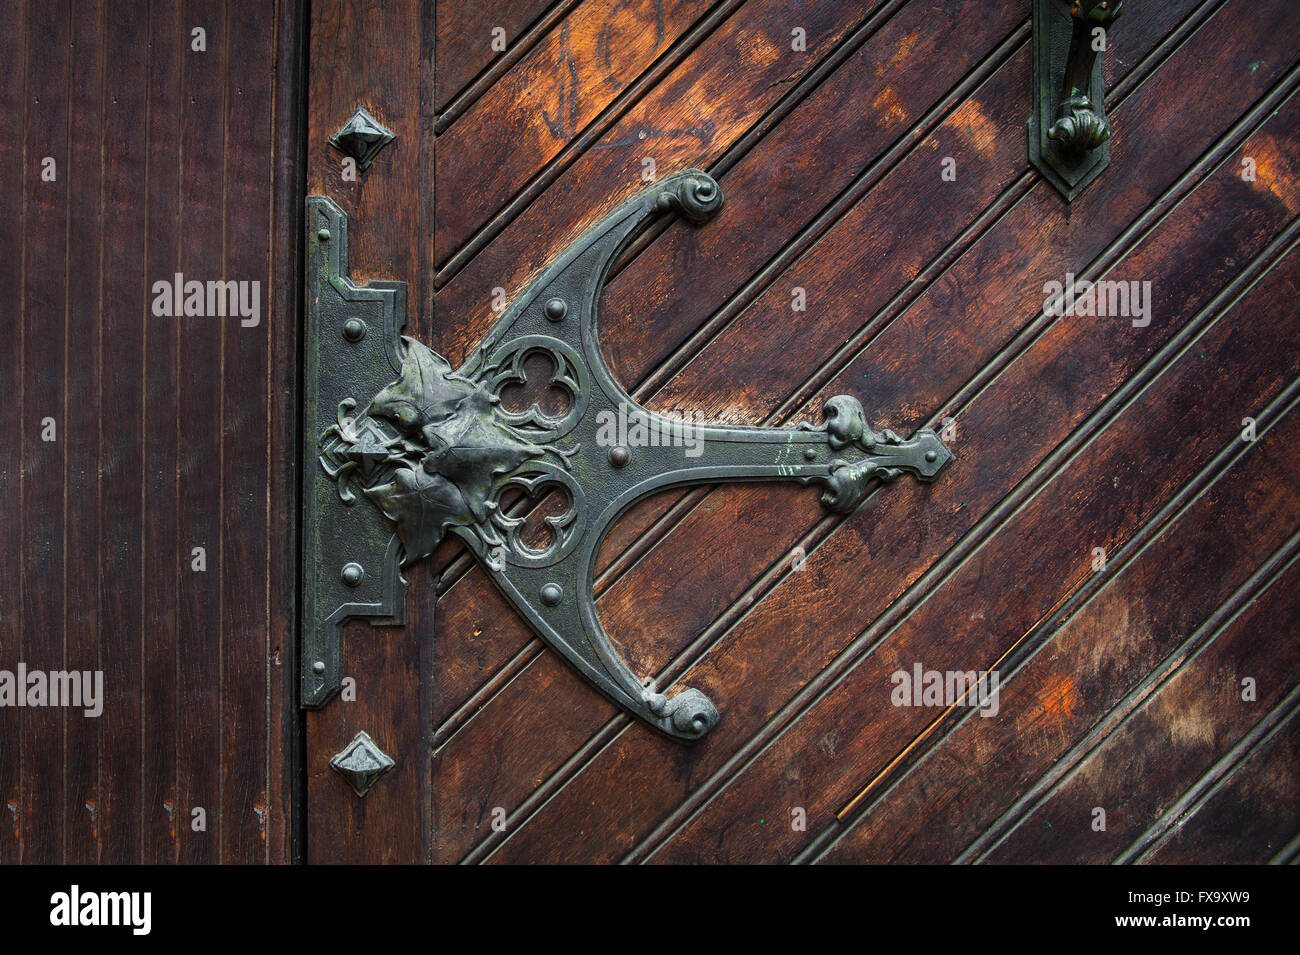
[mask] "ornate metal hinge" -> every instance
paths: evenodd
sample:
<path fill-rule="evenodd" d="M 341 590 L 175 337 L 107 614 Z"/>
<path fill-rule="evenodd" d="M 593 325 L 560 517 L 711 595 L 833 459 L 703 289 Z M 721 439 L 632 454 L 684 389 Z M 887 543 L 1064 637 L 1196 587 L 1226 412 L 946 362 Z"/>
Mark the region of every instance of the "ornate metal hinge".
<path fill-rule="evenodd" d="M 1029 121 L 1029 155 L 1032 164 L 1070 201 L 1074 198 L 1109 165 L 1111 128 L 1106 113 L 1102 54 L 1108 44 L 1110 27 L 1122 12 L 1123 0 L 1033 0 L 1033 31 L 1034 109 Z"/>
<path fill-rule="evenodd" d="M 608 698 L 658 731 L 681 741 L 697 740 L 715 724 L 719 713 L 701 691 L 686 688 L 671 696 L 650 689 L 630 670 L 601 628 L 592 596 L 593 570 L 599 544 L 614 521 L 637 500 L 665 488 L 706 483 L 767 480 L 821 484 L 823 504 L 835 512 L 851 512 L 877 483 L 906 473 L 931 481 L 952 457 L 934 432 L 922 429 L 909 440 L 869 427 L 858 400 L 844 395 L 826 401 L 824 423 L 786 428 L 720 427 L 667 418 L 638 405 L 617 383 L 605 364 L 598 339 L 597 302 L 612 260 L 657 216 L 674 209 L 698 225 L 713 216 L 724 201 L 717 182 L 693 169 L 668 178 L 620 206 L 557 258 L 506 312 L 458 370 L 419 341 L 403 337 L 406 286 L 395 281 L 356 286 L 347 278 L 347 219 L 328 197 L 307 199 L 307 360 L 305 421 L 303 705 L 318 708 L 339 688 L 342 625 L 347 618 L 366 617 L 379 624 L 402 624 L 406 582 L 400 568 L 428 556 L 448 531 L 464 539 L 502 593 L 538 636 Z M 506 501 L 515 490 L 532 497 L 554 490 L 564 497 L 565 511 L 545 518 L 550 540 L 540 545 L 524 539 L 524 517 Z M 551 368 L 547 383 L 562 406 L 511 408 L 501 392 L 528 383 L 524 362 L 540 358 Z"/>

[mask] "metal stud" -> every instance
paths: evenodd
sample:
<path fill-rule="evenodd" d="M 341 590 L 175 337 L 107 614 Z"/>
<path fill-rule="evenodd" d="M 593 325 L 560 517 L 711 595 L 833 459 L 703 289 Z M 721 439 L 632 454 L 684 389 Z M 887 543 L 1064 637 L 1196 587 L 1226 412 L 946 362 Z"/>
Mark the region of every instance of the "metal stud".
<path fill-rule="evenodd" d="M 329 140 L 331 145 L 355 159 L 358 167 L 363 172 L 368 168 L 375 157 L 385 146 L 396 138 L 395 134 L 376 120 L 364 107 L 359 107 L 348 121 Z"/>
<path fill-rule="evenodd" d="M 346 779 L 358 796 L 364 797 L 377 780 L 395 765 L 395 761 L 380 749 L 365 731 L 357 732 L 353 740 L 331 759 L 329 765 Z"/>

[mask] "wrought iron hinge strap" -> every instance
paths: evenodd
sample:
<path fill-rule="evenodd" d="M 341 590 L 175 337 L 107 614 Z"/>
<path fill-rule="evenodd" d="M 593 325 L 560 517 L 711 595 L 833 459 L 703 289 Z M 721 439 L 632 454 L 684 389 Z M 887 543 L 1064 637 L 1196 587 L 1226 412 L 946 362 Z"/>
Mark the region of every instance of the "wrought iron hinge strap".
<path fill-rule="evenodd" d="M 614 649 L 596 615 L 592 583 L 598 546 L 620 514 L 647 495 L 676 486 L 738 481 L 791 481 L 820 484 L 827 508 L 850 512 L 874 485 L 905 473 L 931 481 L 952 457 L 933 431 L 922 430 L 908 440 L 870 427 L 856 398 L 840 395 L 827 401 L 824 422 L 787 428 L 728 427 L 681 422 L 643 408 L 618 384 L 605 363 L 598 337 L 597 303 L 612 261 L 655 217 L 674 210 L 698 225 L 722 208 L 721 187 L 702 171 L 677 173 L 621 205 L 556 259 L 506 312 L 458 370 L 416 340 L 401 339 L 401 296 L 394 282 L 358 287 L 346 279 L 345 217 L 328 198 L 308 199 L 308 289 L 314 350 L 309 353 L 308 463 L 308 559 L 318 563 L 303 570 L 315 588 L 306 607 L 305 662 L 321 667 L 303 675 L 305 705 L 321 705 L 337 685 L 339 624 L 350 616 L 372 616 L 382 623 L 400 623 L 403 581 L 397 567 L 426 557 L 448 531 L 461 537 L 484 565 L 496 585 L 539 637 L 612 701 L 667 736 L 687 742 L 703 737 L 719 717 L 705 694 L 689 687 L 670 696 L 644 684 Z M 513 488 L 535 496 L 552 489 L 564 496 L 567 510 L 546 520 L 552 539 L 543 547 L 530 546 L 522 537 L 524 520 L 503 508 L 503 496 Z M 564 396 L 563 410 L 512 409 L 500 400 L 505 387 L 529 380 L 524 364 L 540 355 L 552 369 L 547 384 Z M 621 421 L 621 434 L 680 436 L 689 427 L 689 441 L 636 441 L 608 438 L 610 421 Z M 348 565 L 360 566 L 359 580 L 347 579 Z"/>

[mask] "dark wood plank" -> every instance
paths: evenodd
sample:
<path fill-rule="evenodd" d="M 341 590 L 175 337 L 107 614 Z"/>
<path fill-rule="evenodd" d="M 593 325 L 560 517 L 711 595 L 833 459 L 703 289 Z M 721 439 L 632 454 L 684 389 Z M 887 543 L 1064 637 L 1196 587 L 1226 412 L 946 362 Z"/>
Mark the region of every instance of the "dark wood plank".
<path fill-rule="evenodd" d="M 801 686 L 871 622 L 864 609 L 885 607 L 939 554 L 1011 487 L 1112 388 L 1124 379 L 1118 368 L 1142 359 L 1159 338 L 1147 335 L 1103 356 L 1085 348 L 1106 370 L 1086 397 L 1073 388 L 1052 396 L 1050 417 L 1043 399 L 1011 398 L 1070 381 L 1092 380 L 1079 352 L 1055 367 L 1046 382 L 1025 371 L 999 389 L 1003 405 L 984 404 L 989 442 L 1015 441 L 1021 454 L 968 458 L 961 453 L 974 425 L 963 422 L 956 469 L 932 489 L 892 495 L 838 527 L 828 548 L 811 554 L 806 571 L 783 579 L 780 601 L 767 600 L 717 645 L 689 678 L 707 691 L 730 686 L 728 717 L 682 766 L 682 778 L 660 779 L 635 794 L 646 805 L 645 816 L 624 798 L 608 830 L 587 818 L 582 827 L 592 842 L 542 846 L 517 834 L 506 843 L 503 858 L 556 855 L 608 858 L 627 831 L 644 826 L 705 779 Z M 1119 112 L 1130 123 L 1122 140 L 1133 178 L 1109 178 L 1071 208 L 1069 222 L 1062 220 L 1057 198 L 1036 190 L 874 342 L 872 347 L 821 391 L 854 390 L 865 375 L 888 407 L 935 408 L 994 354 L 1010 335 L 1005 318 L 1027 302 L 1041 302 L 1043 278 L 1075 269 L 1101 251 L 1127 217 L 1137 214 L 1277 77 L 1282 67 L 1252 88 L 1238 87 L 1239 98 L 1221 94 L 1196 131 L 1173 137 L 1188 151 L 1156 154 L 1142 149 L 1143 100 L 1158 97 L 1168 110 L 1180 95 L 1193 95 L 1217 33 L 1212 24 L 1158 71 Z M 535 819 L 536 836 L 571 825 L 562 818 L 579 805 L 584 814 L 606 801 L 601 780 L 625 782 L 631 766 L 662 766 L 671 747 L 628 732 L 579 775 L 584 784 L 551 799 Z M 1224 69 L 1250 77 L 1248 54 L 1259 43 L 1239 34 L 1242 46 L 1217 50 Z M 927 381 L 897 373 L 917 354 L 944 354 Z M 1291 12 L 1272 6 L 1251 26 L 1263 36 L 1274 33 Z M 743 506 L 777 509 L 776 500 L 763 489 L 736 492 Z M 859 581 L 858 570 L 867 559 L 895 568 L 887 580 Z M 914 411 L 901 419 L 884 420 L 905 431 L 926 414 Z M 585 705 L 567 689 L 550 701 Z M 935 314 L 961 316 L 958 327 L 933 321 Z M 1156 308 L 1177 314 L 1178 302 L 1158 302 Z M 1038 236 L 1027 258 L 1023 236 Z M 1008 414 L 1025 415 L 1009 433 Z M 852 603 L 836 599 L 844 591 L 858 594 Z M 746 675 L 760 673 L 766 678 L 754 684 Z M 720 527 L 731 516 L 720 510 Z M 659 651 L 668 660 L 672 645 Z M 648 639 L 666 639 L 656 630 Z"/>
<path fill-rule="evenodd" d="M 179 384 L 178 496 L 179 610 L 175 639 L 178 674 L 178 829 L 181 863 L 219 862 L 224 820 L 221 815 L 222 715 L 222 569 L 225 563 L 222 536 L 224 502 L 222 437 L 225 396 L 221 348 L 229 322 L 209 316 L 178 318 Z M 180 132 L 181 182 L 179 271 L 187 281 L 221 280 L 224 272 L 225 215 L 226 77 L 231 57 L 229 8 L 217 0 L 186 0 L 183 15 L 187 35 L 195 27 L 206 29 L 206 52 L 195 51 L 187 42 L 182 58 L 183 121 Z M 194 549 L 203 547 L 206 570 L 195 570 Z"/>
<path fill-rule="evenodd" d="M 1289 532 L 1283 525 L 1263 532 L 1253 520 L 1219 540 L 1197 536 L 1206 519 L 1213 529 L 1217 499 L 1207 499 L 1179 521 L 1184 531 L 1166 534 L 1051 637 L 1051 645 L 1026 665 L 997 721 L 967 720 L 829 853 L 829 860 L 870 858 L 915 862 L 951 860 L 971 843 L 1068 748 L 1207 617 Z M 1041 527 L 1052 508 L 1069 508 L 1072 540 L 1082 518 L 1091 522 L 1098 545 L 1114 549 L 1134 520 L 1107 515 L 1093 522 L 1083 503 L 1105 482 L 1097 476 L 1121 471 L 1110 459 L 1138 446 L 1150 426 L 1141 419 L 1166 414 L 1184 421 L 1206 421 L 1179 451 L 1173 481 L 1186 479 L 1196 464 L 1231 436 L 1244 407 L 1257 414 L 1269 395 L 1297 373 L 1294 364 L 1278 353 L 1244 384 L 1234 381 L 1221 390 L 1203 388 L 1205 364 L 1213 359 L 1244 371 L 1253 359 L 1254 340 L 1240 334 L 1236 319 L 1264 306 L 1300 269 L 1300 253 L 1294 252 L 1151 386 L 1148 394 L 1109 428 L 1078 486 L 1061 482 L 1034 505 Z M 1034 517 L 1032 510 L 1001 534 L 1034 555 L 1044 532 L 1035 537 L 1018 526 Z M 945 588 L 955 595 L 936 604 L 961 613 L 960 579 Z M 1189 550 L 1188 534 L 1209 549 L 1203 552 Z M 1012 631 L 1035 611 L 1007 621 Z M 1119 500 L 1101 506 L 1131 509 L 1133 504 Z M 820 822 L 827 824 L 837 807 L 829 805 Z M 993 554 L 998 557 L 1018 568 L 1024 560 Z M 859 765 L 857 774 L 865 783 L 869 769 Z"/>
<path fill-rule="evenodd" d="M 586 0 L 565 17 L 439 138 L 438 182 L 445 195 L 457 197 L 455 203 L 444 203 L 437 213 L 437 262 L 439 266 L 628 87 L 708 9 L 709 3 L 691 0 Z M 706 131 L 687 134 L 704 139 Z"/>
<path fill-rule="evenodd" d="M 809 834 L 827 827 L 852 795 L 882 770 L 937 714 L 926 710 L 901 712 L 870 692 L 914 653 L 928 667 L 942 669 L 944 621 L 964 621 L 956 638 L 988 658 L 971 665 L 985 668 L 998 658 L 997 643 L 1029 632 L 1085 575 L 1094 545 L 1112 551 L 1139 527 L 1232 436 L 1241 408 L 1258 409 L 1297 372 L 1283 352 L 1244 374 L 1249 382 L 1206 392 L 1203 385 L 1205 363 L 1215 357 L 1219 367 L 1249 368 L 1260 342 L 1274 338 L 1268 332 L 1246 342 L 1225 318 L 1180 363 L 1165 370 L 1154 386 L 1105 433 L 1071 471 L 1055 479 L 925 603 L 851 677 L 818 704 L 749 771 L 667 849 L 666 860 L 696 850 L 737 798 L 754 797 L 763 779 L 775 788 L 772 799 L 792 798 L 809 813 Z M 1159 266 L 1156 256 L 1171 264 L 1199 254 L 1222 257 L 1230 246 L 1251 256 L 1261 223 L 1249 221 L 1262 211 L 1275 210 L 1277 225 L 1288 215 L 1264 190 L 1252 195 L 1227 163 L 1212 180 L 1186 200 L 1163 230 L 1116 271 L 1151 274 L 1199 301 L 1194 282 L 1177 267 Z M 1227 207 L 1239 214 L 1245 231 L 1213 236 L 1187 229 L 1213 209 Z M 775 831 L 753 838 L 749 851 L 792 851 L 810 836 Z M 966 798 L 961 820 L 926 833 L 954 839 L 984 818 Z M 1274 297 L 1297 266 L 1293 261 L 1289 270 L 1254 294 L 1234 315 L 1243 315 Z M 845 716 L 855 731 L 837 730 L 834 758 L 816 751 L 816 741 L 831 720 Z M 1136 454 L 1158 443 L 1159 422 L 1183 421 L 1180 445 Z M 1008 799 L 1016 784 L 1010 781 L 986 788 L 989 800 Z M 773 783 L 773 776 L 809 764 L 789 786 Z M 1248 575 L 1259 552 L 1248 547 L 1236 573 Z M 997 615 L 986 613 L 986 594 L 1000 593 Z M 1071 738 L 1065 730 L 1034 741 L 1047 745 Z M 1019 770 L 1034 765 L 1028 747 L 1017 761 Z M 1107 687 L 1118 679 L 1112 670 L 1097 676 Z M 1058 352 L 1057 364 L 1073 361 L 1074 350 Z M 967 765 L 983 765 L 986 748 L 978 759 L 966 751 Z M 1151 608 L 1153 618 L 1186 620 Z M 1103 696 L 1080 686 L 1082 699 Z M 1300 104 L 1291 103 L 1286 115 L 1300 115 Z M 1080 714 L 1074 728 L 1087 727 L 1087 715 Z M 1080 645 L 1097 646 L 1095 632 Z M 1166 316 L 1176 326 L 1187 314 Z M 1114 614 L 1100 626 L 1114 625 Z M 1135 660 L 1135 673 L 1146 673 Z M 1206 583 L 1205 595 L 1217 592 Z M 1135 483 L 1138 473 L 1151 476 Z"/>
<path fill-rule="evenodd" d="M 1271 859 L 1284 848 L 1300 827 L 1300 807 L 1294 797 L 1300 789 L 1300 747 L 1297 743 L 1297 724 L 1294 716 L 1271 738 L 1267 740 L 1201 801 L 1140 861 L 1147 864 L 1248 864 Z M 1291 580 L 1292 589 L 1300 586 L 1300 581 Z"/>
<path fill-rule="evenodd" d="M 1300 681 L 1300 642 L 1288 638 L 1300 624 L 1300 602 L 1295 598 L 1298 572 L 1270 588 L 1147 700 L 1100 746 L 1069 773 L 1046 802 L 1018 819 L 1015 829 L 984 858 L 992 864 L 1018 861 L 1100 863 L 1115 859 L 1268 712 L 1293 693 Z M 1278 427 L 1277 440 L 1262 439 L 1240 487 L 1213 488 L 1210 498 L 1224 516 L 1254 510 L 1252 501 L 1283 499 L 1290 506 L 1290 531 L 1300 527 L 1300 494 L 1278 495 L 1277 489 L 1286 487 L 1291 455 L 1280 440 L 1300 438 L 1300 414 Z M 1258 696 L 1254 702 L 1242 701 L 1241 678 L 1255 676 Z M 1259 534 L 1250 544 L 1262 543 L 1287 525 L 1275 511 L 1279 526 Z M 1095 808 L 1105 810 L 1104 831 L 1094 830 Z M 1265 863 L 1267 855 L 1251 861 Z"/>
<path fill-rule="evenodd" d="M 520 43 L 522 35 L 527 31 L 552 8 L 566 6 L 564 0 L 485 0 L 473 3 L 442 0 L 436 6 L 436 45 L 434 54 L 437 96 L 436 107 L 440 111 L 479 74 L 504 52 L 493 49 L 493 30 L 498 27 L 504 31 L 507 48 Z"/>
<path fill-rule="evenodd" d="M 145 333 L 141 349 L 145 433 L 144 558 L 140 584 L 144 609 L 142 685 L 149 689 L 142 699 L 141 764 L 142 796 L 142 861 L 147 864 L 174 862 L 178 857 L 179 831 L 187 816 L 179 800 L 177 727 L 180 703 L 176 646 L 182 574 L 189 572 L 189 554 L 180 547 L 179 464 L 179 374 L 180 328 L 177 319 L 152 315 L 152 282 L 175 275 L 180 263 L 181 158 L 175 141 L 184 115 L 180 71 L 188 46 L 176 39 L 187 35 L 180 5 L 150 7 L 148 30 L 148 78 L 146 163 L 147 200 L 145 266 L 146 286 L 141 307 L 146 308 Z"/>
<path fill-rule="evenodd" d="M 680 534 L 681 545 L 660 566 L 673 568 L 666 576 L 651 575 L 628 587 L 627 594 L 653 594 L 654 598 L 640 600 L 639 621 L 645 625 L 649 613 L 657 617 L 650 627 L 622 627 L 614 633 L 635 657 L 646 651 L 649 633 L 654 641 L 673 641 L 667 646 L 678 647 L 708 626 L 718 605 L 713 602 L 715 593 L 725 603 L 730 587 L 742 592 L 754 578 L 743 573 L 756 573 L 780 560 L 801 533 L 821 516 L 816 499 L 796 488 L 773 488 L 724 491 L 710 520 Z M 1018 97 L 1023 85 L 1009 66 L 1005 85 L 994 86 L 995 94 L 991 100 L 982 95 L 970 112 L 957 114 L 952 122 L 944 124 L 939 141 L 917 152 L 906 171 L 901 170 L 898 184 L 887 189 L 885 199 L 877 208 L 882 216 L 890 213 L 888 199 L 908 195 L 927 195 L 933 191 L 931 184 L 937 177 L 936 147 L 941 144 L 945 149 L 937 155 L 956 153 L 977 173 L 985 170 L 984 161 L 989 161 L 994 182 L 1011 181 L 1020 162 L 1019 147 L 1006 146 L 1001 152 L 980 148 L 989 137 L 971 139 L 968 131 L 974 124 L 974 119 L 992 115 L 995 120 L 1020 114 L 1025 107 L 1023 101 L 997 99 L 1006 92 Z M 786 330 L 775 331 L 776 323 L 789 323 L 789 287 L 783 283 L 771 293 L 771 303 L 766 309 L 773 322 L 762 331 L 776 335 L 772 343 L 758 337 L 752 346 L 762 351 L 771 369 L 796 360 L 789 350 Z M 781 526 L 762 536 L 738 535 L 749 547 L 733 554 L 700 551 L 699 539 L 728 539 L 730 526 L 767 513 L 781 513 L 786 516 Z M 976 213 L 982 204 L 991 201 L 996 192 L 983 193 L 977 188 L 969 201 L 964 194 L 954 200 L 957 204 L 953 221 L 943 217 L 939 223 L 953 222 L 954 233 L 961 230 L 968 214 Z M 818 321 L 845 320 L 843 336 L 854 326 L 846 324 L 859 314 L 855 307 L 823 311 L 826 315 Z M 688 565 L 698 568 L 686 579 L 696 581 L 695 586 L 709 588 L 709 594 L 692 594 L 677 568 Z M 672 627 L 662 626 L 658 614 L 698 614 L 698 619 L 685 624 L 679 618 Z M 897 284 L 883 285 L 868 292 L 882 304 L 888 300 Z M 808 282 L 811 288 L 837 288 L 837 280 L 832 276 L 818 277 Z M 844 229 L 850 243 L 859 242 L 860 228 Z M 671 650 L 655 648 L 655 668 L 662 666 L 663 654 Z M 612 630 L 620 625 L 602 608 L 602 617 Z M 747 383 L 731 393 L 749 386 L 754 376 L 742 372 L 738 380 Z M 833 248 L 820 262 L 834 264 L 838 262 Z M 895 366 L 885 362 L 881 367 L 896 375 Z M 968 158 L 972 145 L 981 159 Z M 980 183 L 984 176 L 972 175 L 969 182 Z M 728 349 L 735 360 L 744 361 L 734 349 Z M 913 216 L 901 215 L 900 222 L 908 222 Z M 545 777 L 545 770 L 539 765 L 535 771 Z M 914 216 L 923 215 L 925 209 L 916 209 Z M 886 281 L 899 283 L 899 277 L 890 277 Z M 1151 40 L 1152 44 L 1162 34 L 1156 33 Z M 809 357 L 815 359 L 817 352 L 811 351 Z M 574 705 L 589 705 L 575 700 Z"/>
<path fill-rule="evenodd" d="M 305 5 L 298 0 L 277 0 L 276 81 L 271 124 L 275 184 L 271 207 L 271 280 L 268 284 L 268 449 L 267 594 L 268 710 L 272 736 L 268 742 L 268 789 L 266 809 L 266 859 L 273 863 L 301 862 L 304 856 L 305 798 L 302 753 L 304 719 L 297 705 L 297 581 L 299 557 L 296 532 L 285 538 L 284 530 L 297 527 L 299 485 L 299 360 L 298 333 L 302 319 L 299 306 L 302 275 L 300 251 L 305 154 L 301 134 L 306 114 Z"/>
<path fill-rule="evenodd" d="M 267 523 L 270 434 L 268 380 L 270 341 L 266 329 L 279 318 L 269 311 L 271 241 L 285 241 L 290 233 L 271 234 L 267 214 L 273 200 L 270 129 L 275 61 L 274 37 L 265 4 L 249 0 L 230 6 L 229 43 L 237 58 L 225 77 L 226 169 L 224 212 L 224 278 L 258 282 L 258 325 L 246 325 L 244 319 L 221 319 L 223 331 L 222 508 L 220 586 L 222 590 L 222 706 L 221 862 L 248 863 L 264 858 L 267 803 L 268 713 L 268 556 Z"/>
<path fill-rule="evenodd" d="M 138 51 L 148 48 L 149 22 L 132 12 L 111 4 L 105 8 L 105 73 L 116 78 L 105 101 L 102 133 L 104 158 L 103 213 L 108 239 L 103 242 L 102 307 L 102 406 L 111 410 L 102 424 L 100 494 L 102 533 L 99 551 L 104 580 L 101 636 L 105 699 L 101 728 L 100 798 L 98 816 L 102 849 L 101 861 L 116 864 L 140 862 L 145 818 L 161 815 L 160 805 L 143 805 L 141 733 L 145 727 L 143 670 L 145 489 L 150 485 L 145 469 L 146 428 L 144 375 L 150 302 L 147 266 L 148 167 L 147 124 L 149 58 Z"/>
<path fill-rule="evenodd" d="M 66 528 L 64 485 L 68 439 L 65 389 L 68 307 L 67 247 L 69 224 L 68 194 L 71 167 L 68 136 L 70 80 L 72 62 L 70 8 L 33 3 L 29 9 L 27 124 L 25 134 L 24 288 L 22 297 L 24 418 L 19 462 L 22 474 L 21 573 L 24 577 L 21 660 L 30 671 L 64 670 Z M 63 862 L 64 710 L 46 706 L 18 710 L 21 729 L 23 794 L 18 809 L 22 863 Z M 56 181 L 41 181 L 42 161 L 46 156 L 55 160 Z M 46 418 L 54 424 L 56 440 L 43 440 Z"/>
<path fill-rule="evenodd" d="M 100 477 L 103 361 L 101 268 L 104 221 L 101 201 L 105 55 L 102 0 L 79 0 L 71 5 L 73 63 L 69 91 L 69 162 L 66 170 L 68 206 L 76 212 L 76 223 L 67 233 L 67 328 L 68 344 L 65 389 L 67 415 L 64 431 L 66 462 L 63 483 L 67 497 L 65 542 L 66 606 L 63 627 L 66 669 L 83 673 L 103 672 L 104 650 L 101 646 Z M 99 862 L 102 803 L 99 758 L 99 723 L 82 709 L 70 708 L 63 711 L 65 775 L 61 816 L 67 863 Z"/>
<path fill-rule="evenodd" d="M 7 30 L 0 32 L 0 111 L 25 133 L 0 140 L 0 175 L 9 183 L 23 183 L 23 187 L 0 190 L 0 217 L 13 225 L 18 252 L 0 258 L 0 296 L 23 317 L 20 304 L 24 295 L 23 256 L 27 243 L 25 212 L 29 180 L 39 172 L 27 166 L 25 157 L 28 4 L 19 4 Z M 20 716 L 16 710 L 0 711 L 0 751 L 8 755 L 0 763 L 0 862 L 9 866 L 19 861 L 21 848 L 19 813 L 23 800 Z M 6 447 L 20 451 L 32 433 L 26 411 L 28 398 L 22 390 L 25 335 L 21 320 L 9 332 L 10 346 L 0 351 L 0 384 L 11 396 L 17 412 L 0 421 L 0 441 Z M 21 660 L 24 602 L 24 579 L 19 572 L 0 578 L 0 660 L 13 661 Z M 0 525 L 9 529 L 9 540 L 22 536 L 23 477 L 21 469 L 0 467 Z"/>
<path fill-rule="evenodd" d="M 311 7 L 307 175 L 308 193 L 331 195 L 349 214 L 350 263 L 354 280 L 397 279 L 408 281 L 408 335 L 427 337 L 423 264 L 429 251 L 424 237 L 432 230 L 431 197 L 419 192 L 421 166 L 433 160 L 424 153 L 421 63 L 428 57 L 427 7 L 412 0 L 380 7 L 355 0 Z M 313 821 L 308 834 L 307 861 L 315 863 L 372 862 L 417 862 L 427 858 L 427 758 L 430 637 L 433 619 L 433 587 L 424 568 L 410 572 L 406 628 L 374 628 L 363 622 L 347 627 L 344 640 L 345 675 L 358 681 L 356 702 L 334 701 L 307 716 L 306 764 L 308 811 Z M 398 135 L 355 184 L 341 180 L 341 154 L 327 146 L 327 138 L 362 104 Z M 361 800 L 328 765 L 329 759 L 363 729 L 396 761 L 396 766 Z"/>

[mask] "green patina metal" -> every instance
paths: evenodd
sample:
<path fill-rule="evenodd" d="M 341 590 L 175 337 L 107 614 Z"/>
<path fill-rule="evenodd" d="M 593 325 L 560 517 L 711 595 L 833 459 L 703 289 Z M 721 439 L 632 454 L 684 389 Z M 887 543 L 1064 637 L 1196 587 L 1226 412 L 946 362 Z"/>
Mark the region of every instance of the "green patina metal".
<path fill-rule="evenodd" d="M 1107 40 L 1110 27 L 1123 11 L 1123 0 L 1033 0 L 1034 109 L 1029 121 L 1029 160 L 1067 200 L 1072 200 L 1109 165 L 1111 128 L 1106 113 L 1103 63 L 1098 36 Z"/>
<path fill-rule="evenodd" d="M 347 218 L 329 198 L 309 197 L 307 205 L 307 345 L 304 482 L 304 611 L 302 703 L 320 707 L 338 690 L 341 677 L 341 626 L 347 619 L 364 617 L 379 625 L 404 623 L 405 566 L 426 557 L 448 533 L 461 537 L 530 628 L 605 696 L 661 733 L 686 743 L 700 738 L 718 721 L 718 710 L 700 690 L 684 688 L 670 696 L 636 677 L 606 636 L 595 611 L 592 583 L 598 546 L 619 515 L 644 496 L 672 487 L 723 482 L 777 480 L 820 485 L 826 508 L 848 514 L 878 485 L 906 473 L 931 481 L 952 457 L 933 431 L 921 430 L 908 440 L 869 427 L 859 401 L 843 394 L 826 400 L 823 423 L 789 428 L 756 428 L 690 424 L 690 447 L 676 440 L 632 441 L 626 435 L 680 436 L 684 423 L 641 407 L 617 384 L 601 355 L 596 306 L 610 266 L 620 251 L 658 216 L 674 210 L 699 225 L 722 206 L 721 187 L 705 173 L 691 169 L 667 178 L 619 207 L 557 258 L 501 318 L 458 370 L 422 343 L 400 335 L 405 323 L 405 285 L 391 281 L 356 286 L 347 278 Z M 535 404 L 513 411 L 500 399 L 505 388 L 528 383 L 526 363 L 540 358 L 551 368 L 545 384 L 561 398 L 561 411 Z M 564 498 L 564 512 L 544 518 L 550 540 L 539 548 L 524 539 L 525 509 L 506 505 L 513 489 L 534 500 L 554 490 Z M 612 442 L 609 423 L 616 418 L 626 425 Z"/>

